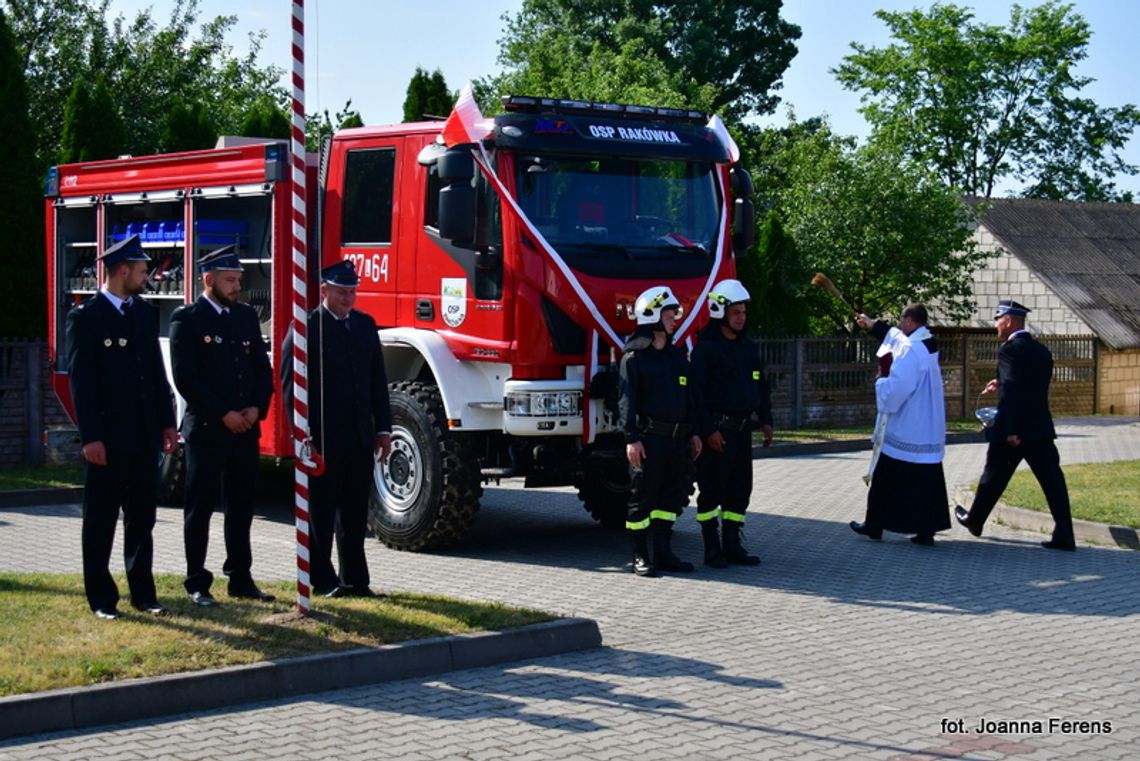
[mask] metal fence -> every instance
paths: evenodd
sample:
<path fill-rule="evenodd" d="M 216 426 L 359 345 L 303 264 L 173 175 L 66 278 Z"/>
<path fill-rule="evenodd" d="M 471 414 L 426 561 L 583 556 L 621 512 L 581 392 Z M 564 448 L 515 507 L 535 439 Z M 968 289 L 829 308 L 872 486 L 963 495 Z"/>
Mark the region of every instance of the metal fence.
<path fill-rule="evenodd" d="M 793 428 L 871 424 L 875 415 L 874 381 L 879 367 L 875 355 L 879 342 L 866 336 L 815 338 L 811 337 L 763 338 L 759 349 L 772 390 L 773 411 L 777 427 Z M 948 419 L 971 417 L 983 387 L 995 376 L 999 339 L 994 335 L 943 332 L 938 337 Z M 1053 352 L 1054 370 L 1050 397 L 1054 415 L 1084 415 L 1096 412 L 1097 382 L 1097 340 L 1091 336 L 1038 338 Z"/>

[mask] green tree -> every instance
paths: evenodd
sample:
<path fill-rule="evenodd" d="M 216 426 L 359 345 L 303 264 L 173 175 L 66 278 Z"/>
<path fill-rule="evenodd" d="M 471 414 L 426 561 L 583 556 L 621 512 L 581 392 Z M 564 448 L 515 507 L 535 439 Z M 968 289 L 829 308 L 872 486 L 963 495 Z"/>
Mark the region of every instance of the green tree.
<path fill-rule="evenodd" d="M 83 79 L 76 80 L 65 106 L 59 158 L 61 163 L 68 163 L 115 158 L 124 152 L 126 137 L 124 124 L 104 78 L 100 74 L 93 88 Z"/>
<path fill-rule="evenodd" d="M 186 103 L 178 99 L 172 105 L 162 137 L 160 150 L 164 152 L 177 152 L 213 148 L 217 141 L 218 134 L 211 117 L 204 105 L 197 102 Z"/>
<path fill-rule="evenodd" d="M 291 136 L 291 120 L 285 111 L 276 105 L 272 99 L 266 96 L 258 99 L 247 112 L 238 131 L 239 135 L 249 137 L 260 137 L 284 140 L 289 140 Z"/>
<path fill-rule="evenodd" d="M 4 246 L 4 277 L 0 279 L 0 336 L 5 338 L 42 337 L 45 330 L 43 296 L 45 285 L 42 227 L 43 200 L 36 178 L 35 137 L 29 116 L 29 97 L 19 57 L 6 13 L 0 8 L 0 114 L 3 114 L 6 155 L 0 163 L 0 239 Z"/>
<path fill-rule="evenodd" d="M 279 67 L 258 65 L 264 32 L 249 35 L 248 51 L 238 57 L 225 39 L 236 22 L 236 16 L 220 16 L 199 25 L 199 0 L 175 0 L 166 25 L 157 24 L 149 7 L 129 19 L 110 16 L 110 0 L 0 0 L 0 6 L 8 6 L 25 76 L 29 84 L 30 108 L 41 170 L 57 159 L 62 131 L 60 115 L 76 79 L 93 82 L 102 73 L 119 112 L 130 115 L 123 151 L 142 156 L 160 149 L 168 115 L 176 101 L 210 103 L 210 115 L 220 133 L 238 133 L 250 104 L 265 96 L 282 103 L 288 96 L 278 83 L 283 72 Z"/>
<path fill-rule="evenodd" d="M 765 335 L 800 335 L 811 332 L 804 286 L 810 277 L 804 270 L 791 239 L 786 233 L 779 213 L 770 209 L 763 216 L 754 250 L 737 261 L 738 277 L 748 290 L 751 298 L 748 314 L 748 331 Z"/>
<path fill-rule="evenodd" d="M 1140 121 L 1140 112 L 1132 105 L 1102 107 L 1079 92 L 1094 80 L 1074 73 L 1087 54 L 1090 26 L 1070 5 L 1051 0 L 1033 9 L 1013 5 L 1007 27 L 976 23 L 971 10 L 950 4 L 934 4 L 929 11 L 877 12 L 876 16 L 885 22 L 895 42 L 882 49 L 852 43 L 853 51 L 834 72 L 847 89 L 861 92 L 865 104 L 861 110 L 873 127 L 875 137 L 903 145 L 907 154 L 935 170 L 946 183 L 962 192 L 990 198 L 996 185 L 1011 178 L 1026 184 L 1025 195 L 1057 199 L 1126 200 L 1110 180 L 1116 174 L 1136 175 L 1138 168 L 1124 162 L 1119 153 Z"/>
<path fill-rule="evenodd" d="M 615 99 L 607 93 L 634 92 L 636 102 L 660 104 L 653 88 L 661 88 L 680 102 L 663 104 L 705 108 L 722 113 L 728 119 L 771 112 L 779 100 L 772 92 L 780 87 L 781 79 L 796 50 L 794 42 L 800 35 L 799 28 L 779 18 L 780 0 L 524 0 L 521 12 L 508 18 L 499 61 L 505 72 L 496 79 L 496 89 L 502 93 L 588 98 L 595 100 Z"/>
<path fill-rule="evenodd" d="M 335 119 L 331 116 L 326 108 L 321 114 L 310 114 L 306 121 L 306 149 L 311 152 L 318 152 L 324 139 L 331 136 L 335 131 L 363 126 L 364 122 L 360 113 L 352 108 L 352 102 L 350 98 L 341 110 L 335 114 Z"/>
<path fill-rule="evenodd" d="M 421 121 L 427 116 L 445 117 L 451 112 L 456 98 L 448 88 L 441 70 L 437 69 L 430 74 L 425 70 L 417 66 L 408 86 L 406 98 L 403 105 L 403 122 Z"/>
<path fill-rule="evenodd" d="M 972 272 L 983 266 L 988 254 L 979 252 L 971 234 L 972 213 L 931 170 L 881 142 L 858 147 L 825 127 L 786 146 L 781 156 L 789 183 L 776 194 L 776 206 L 797 252 L 801 281 L 805 287 L 814 271 L 822 271 L 832 279 L 855 309 L 873 315 L 894 313 L 909 300 L 938 305 L 939 313 L 951 319 L 964 319 L 973 313 Z M 808 289 L 804 296 L 815 332 L 827 332 L 852 325 L 852 313 L 833 297 L 818 289 Z"/>

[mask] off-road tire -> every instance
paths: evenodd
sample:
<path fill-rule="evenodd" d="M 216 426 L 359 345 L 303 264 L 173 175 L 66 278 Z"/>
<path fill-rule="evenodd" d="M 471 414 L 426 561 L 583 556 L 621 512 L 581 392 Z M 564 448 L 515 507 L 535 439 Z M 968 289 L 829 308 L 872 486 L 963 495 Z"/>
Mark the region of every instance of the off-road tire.
<path fill-rule="evenodd" d="M 623 529 L 627 518 L 630 483 L 628 471 L 624 459 L 619 462 L 602 464 L 590 467 L 576 478 L 579 499 L 583 502 L 584 508 L 606 529 Z"/>
<path fill-rule="evenodd" d="M 460 542 L 477 513 L 482 492 L 479 473 L 461 441 L 447 430 L 443 404 L 437 385 L 401 380 L 388 386 L 392 418 L 392 451 L 387 463 L 376 465 L 369 505 L 369 527 L 384 544 L 397 550 L 422 551 L 443 548 Z"/>

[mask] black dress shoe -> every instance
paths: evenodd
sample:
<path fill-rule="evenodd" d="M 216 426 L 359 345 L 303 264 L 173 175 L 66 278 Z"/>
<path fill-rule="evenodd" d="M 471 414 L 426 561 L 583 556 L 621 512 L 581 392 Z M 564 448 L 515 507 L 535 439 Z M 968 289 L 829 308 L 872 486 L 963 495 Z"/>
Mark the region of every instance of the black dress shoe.
<path fill-rule="evenodd" d="M 1052 539 L 1044 541 L 1040 542 L 1044 548 L 1066 551 L 1075 551 L 1076 548 L 1075 543 L 1062 543 Z"/>
<path fill-rule="evenodd" d="M 212 597 L 208 591 L 206 592 L 197 591 L 189 593 L 189 598 L 193 604 L 199 607 L 212 607 L 218 605 L 216 599 Z"/>
<path fill-rule="evenodd" d="M 106 607 L 94 609 L 93 613 L 98 618 L 104 620 L 116 620 L 120 615 L 117 609 L 113 607 Z"/>
<path fill-rule="evenodd" d="M 132 607 L 141 612 L 156 616 L 163 616 L 168 614 L 168 610 L 157 601 L 150 601 L 152 602 L 135 605 L 137 604 L 132 603 Z"/>
<path fill-rule="evenodd" d="M 882 537 L 882 529 L 873 529 L 867 526 L 865 522 L 861 523 L 856 521 L 852 521 L 847 525 L 856 533 L 867 537 L 878 542 Z"/>
<path fill-rule="evenodd" d="M 960 505 L 956 505 L 954 510 L 956 521 L 968 530 L 970 534 L 976 537 L 980 537 L 982 533 L 982 527 L 976 527 L 969 521 L 969 512 Z"/>
<path fill-rule="evenodd" d="M 935 546 L 935 540 L 933 535 L 920 535 L 913 536 L 910 541 L 915 544 L 925 546 Z"/>
<path fill-rule="evenodd" d="M 236 585 L 231 583 L 227 590 L 230 597 L 246 599 L 251 599 L 266 602 L 272 601 L 276 599 L 274 595 L 263 592 L 252 581 L 247 584 Z"/>

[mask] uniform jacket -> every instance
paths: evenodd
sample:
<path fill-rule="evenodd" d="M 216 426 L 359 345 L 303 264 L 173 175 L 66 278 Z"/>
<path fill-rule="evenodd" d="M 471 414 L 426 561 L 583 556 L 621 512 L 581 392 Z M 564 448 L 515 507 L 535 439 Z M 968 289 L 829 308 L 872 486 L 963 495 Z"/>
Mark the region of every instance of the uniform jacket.
<path fill-rule="evenodd" d="M 754 417 L 758 425 L 771 425 L 773 421 L 769 386 L 764 376 L 758 346 L 755 341 L 743 335 L 731 340 L 724 337 L 718 325 L 714 324 L 702 331 L 697 345 L 692 354 L 691 363 L 695 395 L 700 407 L 700 434 L 706 437 L 716 430 L 715 416 L 720 414 L 738 418 Z"/>
<path fill-rule="evenodd" d="M 1026 440 L 1055 439 L 1056 435 L 1049 407 L 1048 393 L 1053 369 L 1053 359 L 1050 350 L 1026 332 L 1021 332 L 1004 342 L 999 349 L 997 376 L 999 383 L 998 412 L 990 436 L 1004 439 L 1012 434 Z"/>
<path fill-rule="evenodd" d="M 161 430 L 175 426 L 172 396 L 158 342 L 159 310 L 135 296 L 127 315 L 123 314 L 100 292 L 73 308 L 67 315 L 68 363 L 70 388 L 83 444 L 101 440 L 111 456 L 117 451 L 142 452 L 161 449 Z"/>
<path fill-rule="evenodd" d="M 230 315 L 226 317 L 218 312 L 204 295 L 191 304 L 183 306 L 174 312 L 171 322 L 171 349 L 174 381 L 179 392 L 188 404 L 182 424 L 183 435 L 188 438 L 199 433 L 228 432 L 221 420 L 227 412 L 253 406 L 258 408 L 260 420 L 265 418 L 273 389 L 273 382 L 268 354 L 255 310 L 247 305 L 239 303 L 230 308 Z"/>
<path fill-rule="evenodd" d="M 638 332 L 626 344 L 620 366 L 620 387 L 619 407 L 623 429 L 627 444 L 641 440 L 642 432 L 638 425 L 639 417 L 647 416 L 656 421 L 691 424 L 693 434 L 697 434 L 699 423 L 697 409 L 689 382 L 690 367 L 685 351 L 671 342 L 659 350 L 652 347 L 652 333 Z"/>
<path fill-rule="evenodd" d="M 339 321 L 326 309 L 319 307 L 308 316 L 308 338 L 309 418 L 311 437 L 319 450 L 362 448 L 371 449 L 377 433 L 391 431 L 390 409 L 385 368 L 376 324 L 371 316 L 352 309 L 345 321 Z M 284 399 L 291 416 L 293 388 L 292 357 L 293 337 L 291 332 L 283 349 L 280 371 Z"/>

